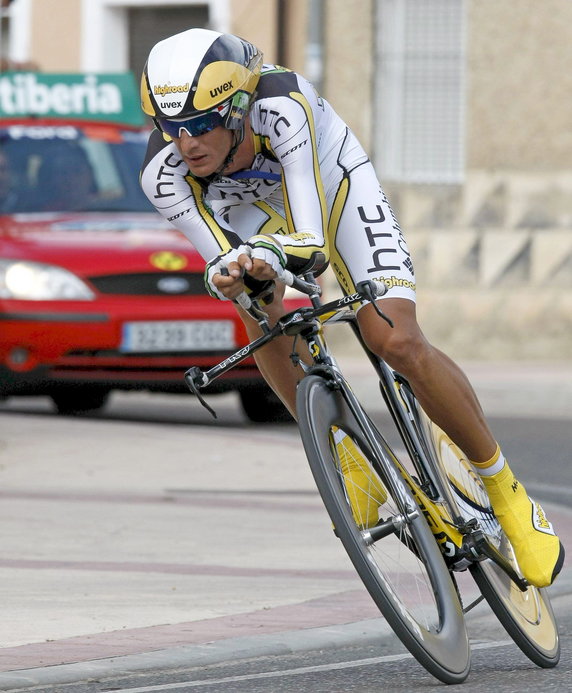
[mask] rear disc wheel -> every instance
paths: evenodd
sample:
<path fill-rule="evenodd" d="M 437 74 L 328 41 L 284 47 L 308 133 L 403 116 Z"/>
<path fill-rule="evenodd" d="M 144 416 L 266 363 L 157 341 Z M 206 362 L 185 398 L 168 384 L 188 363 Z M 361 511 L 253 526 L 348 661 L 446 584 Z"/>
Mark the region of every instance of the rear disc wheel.
<path fill-rule="evenodd" d="M 560 645 L 557 624 L 546 590 L 530 586 L 523 593 L 501 568 L 489 559 L 472 564 L 469 569 L 482 594 L 509 635 L 528 658 L 540 667 L 546 668 L 555 667 L 560 658 Z M 423 424 L 438 461 L 442 466 L 460 511 L 465 518 L 476 517 L 482 530 L 518 573 L 519 568 L 511 545 L 496 519 L 484 486 L 459 448 L 453 444 L 449 437 L 422 413 Z"/>

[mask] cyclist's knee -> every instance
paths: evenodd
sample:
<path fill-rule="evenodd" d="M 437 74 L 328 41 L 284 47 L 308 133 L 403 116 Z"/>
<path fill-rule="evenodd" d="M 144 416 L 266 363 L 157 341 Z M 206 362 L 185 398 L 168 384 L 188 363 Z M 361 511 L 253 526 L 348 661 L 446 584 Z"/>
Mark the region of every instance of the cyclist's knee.
<path fill-rule="evenodd" d="M 360 322 L 360 328 L 364 339 L 368 347 L 387 362 L 391 367 L 405 375 L 412 374 L 417 370 L 423 368 L 432 348 L 424 336 L 415 318 L 414 309 L 400 301 L 392 311 L 388 302 L 387 311 L 383 301 L 381 307 L 392 319 L 395 327 L 392 328 L 382 322 L 378 316 L 372 316 L 371 311 Z"/>
<path fill-rule="evenodd" d="M 368 344 L 369 348 L 384 359 L 392 368 L 404 374 L 410 373 L 418 368 L 422 368 L 425 357 L 430 347 L 419 329 L 414 329 L 410 330 L 395 330 L 388 334 L 384 340 L 378 340 L 374 339 L 372 343 Z"/>

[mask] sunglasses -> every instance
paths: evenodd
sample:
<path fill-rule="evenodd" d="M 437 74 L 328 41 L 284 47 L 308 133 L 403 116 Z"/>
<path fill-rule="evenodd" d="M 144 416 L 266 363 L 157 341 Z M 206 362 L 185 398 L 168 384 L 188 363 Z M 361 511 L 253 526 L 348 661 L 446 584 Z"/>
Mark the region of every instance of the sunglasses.
<path fill-rule="evenodd" d="M 162 131 L 171 137 L 179 138 L 181 130 L 185 130 L 189 136 L 196 137 L 205 134 L 224 124 L 224 117 L 228 109 L 228 104 L 226 104 L 200 115 L 185 119 L 169 119 L 162 117 L 155 118 L 157 124 Z"/>

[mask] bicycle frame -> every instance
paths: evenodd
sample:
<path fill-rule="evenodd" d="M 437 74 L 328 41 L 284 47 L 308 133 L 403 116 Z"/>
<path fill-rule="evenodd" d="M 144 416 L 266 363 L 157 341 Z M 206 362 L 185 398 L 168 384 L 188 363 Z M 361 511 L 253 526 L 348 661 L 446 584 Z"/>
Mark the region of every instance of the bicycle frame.
<path fill-rule="evenodd" d="M 265 313 L 256 304 L 250 313 L 260 326 L 263 333 L 262 336 L 251 342 L 205 372 L 197 367 L 192 367 L 183 375 L 189 388 L 199 399 L 202 405 L 206 407 L 216 419 L 216 413 L 206 402 L 200 393 L 200 389 L 206 386 L 281 334 L 292 335 L 302 334 L 304 331 L 318 329 L 315 323 L 315 319 L 328 313 L 336 313 L 364 299 L 358 292 L 323 305 L 319 305 L 317 297 L 313 300 L 317 303 L 314 308 L 302 307 L 284 315 L 274 326 L 270 327 Z"/>
<path fill-rule="evenodd" d="M 184 375 L 187 385 L 203 406 L 216 418 L 216 414 L 202 396 L 200 390 L 280 335 L 300 337 L 306 342 L 312 362 L 307 365 L 295 351 L 295 342 L 291 357 L 294 363 L 301 366 L 306 374 L 319 373 L 331 382 L 333 387 L 343 388 L 345 397 L 353 413 L 367 432 L 366 443 L 383 470 L 392 467 L 384 463 L 383 455 L 389 455 L 400 472 L 401 479 L 395 479 L 385 471 L 383 475 L 402 502 L 401 512 L 404 518 L 412 517 L 418 510 L 422 512 L 450 568 L 463 571 L 470 563 L 490 558 L 525 592 L 528 584 L 486 538 L 475 519 L 465 523 L 449 486 L 445 481 L 428 445 L 425 440 L 413 397 L 404 378 L 391 370 L 387 364 L 369 350 L 360 334 L 355 313 L 350 309 L 353 305 L 371 296 L 359 292 L 322 304 L 316 291 L 311 295 L 312 307 L 302 307 L 284 315 L 272 328 L 263 310 L 255 303 L 248 311 L 261 327 L 262 335 L 208 370 L 192 367 Z M 364 414 L 362 408 L 344 379 L 322 336 L 322 325 L 340 323 L 348 323 L 372 364 L 379 378 L 381 392 L 420 480 L 416 480 L 392 452 L 389 445 Z M 382 525 L 367 530 L 368 540 L 377 541 L 390 529 Z M 406 483 L 419 508 L 410 508 L 405 494 L 401 491 L 401 483 Z M 315 283 L 305 284 L 315 290 Z M 378 310 L 379 315 L 392 323 Z"/>

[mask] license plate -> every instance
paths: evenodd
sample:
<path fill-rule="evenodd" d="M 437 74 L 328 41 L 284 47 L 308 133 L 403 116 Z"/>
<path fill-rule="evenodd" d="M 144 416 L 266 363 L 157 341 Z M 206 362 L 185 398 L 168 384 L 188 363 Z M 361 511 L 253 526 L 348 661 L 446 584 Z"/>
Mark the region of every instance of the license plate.
<path fill-rule="evenodd" d="M 229 320 L 199 320 L 195 321 L 165 321 L 131 322 L 123 324 L 122 339 L 120 347 L 121 352 L 163 352 L 200 351 L 232 349 L 236 346 L 234 334 L 234 323 Z"/>

